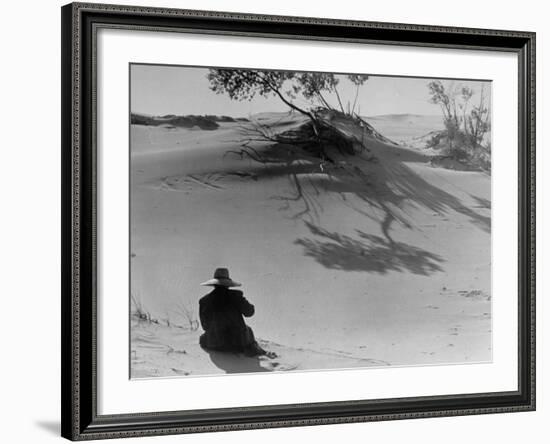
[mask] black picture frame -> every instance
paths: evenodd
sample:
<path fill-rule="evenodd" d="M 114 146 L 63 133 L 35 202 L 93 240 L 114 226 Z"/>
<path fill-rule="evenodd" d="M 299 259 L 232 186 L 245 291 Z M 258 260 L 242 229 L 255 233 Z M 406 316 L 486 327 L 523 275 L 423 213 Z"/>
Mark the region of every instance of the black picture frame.
<path fill-rule="evenodd" d="M 81 440 L 276 427 L 296 426 L 535 410 L 535 33 L 526 32 L 339 20 L 314 18 L 274 16 L 80 3 L 73 3 L 62 7 L 62 79 L 62 277 L 62 436 L 71 440 Z M 519 378 L 517 391 L 337 402 L 111 415 L 97 415 L 96 344 L 96 215 L 95 58 L 96 31 L 99 27 L 207 33 L 348 42 L 512 52 L 517 55 L 519 70 L 519 135 L 518 144 L 519 174 L 518 193 L 519 199 L 518 340 Z"/>

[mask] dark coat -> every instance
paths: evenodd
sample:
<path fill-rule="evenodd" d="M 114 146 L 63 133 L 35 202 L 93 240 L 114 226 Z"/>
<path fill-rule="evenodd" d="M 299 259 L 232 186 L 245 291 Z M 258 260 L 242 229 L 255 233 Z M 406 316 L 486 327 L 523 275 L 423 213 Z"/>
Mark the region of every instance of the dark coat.
<path fill-rule="evenodd" d="M 242 292 L 219 286 L 213 289 L 209 294 L 200 299 L 199 304 L 199 313 L 201 325 L 205 332 L 200 338 L 200 342 L 203 347 L 216 350 L 224 350 L 241 351 L 256 343 L 251 329 L 245 323 L 243 317 L 251 317 L 254 313 L 254 306 L 245 299 Z"/>

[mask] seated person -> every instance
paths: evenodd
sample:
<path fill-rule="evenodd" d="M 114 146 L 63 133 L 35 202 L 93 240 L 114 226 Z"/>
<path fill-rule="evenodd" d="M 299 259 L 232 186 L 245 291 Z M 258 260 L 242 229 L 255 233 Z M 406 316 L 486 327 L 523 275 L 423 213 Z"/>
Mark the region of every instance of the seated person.
<path fill-rule="evenodd" d="M 215 287 L 210 293 L 200 299 L 199 304 L 199 313 L 201 325 L 204 331 L 200 338 L 200 344 L 204 349 L 222 351 L 242 352 L 248 356 L 266 355 L 266 351 L 261 348 L 255 339 L 252 329 L 245 324 L 243 317 L 251 317 L 254 313 L 254 306 L 246 300 L 241 291 L 229 289 L 242 285 L 231 279 L 227 268 L 217 268 L 214 274 L 214 278 L 202 283 L 203 286 L 211 286 Z"/>

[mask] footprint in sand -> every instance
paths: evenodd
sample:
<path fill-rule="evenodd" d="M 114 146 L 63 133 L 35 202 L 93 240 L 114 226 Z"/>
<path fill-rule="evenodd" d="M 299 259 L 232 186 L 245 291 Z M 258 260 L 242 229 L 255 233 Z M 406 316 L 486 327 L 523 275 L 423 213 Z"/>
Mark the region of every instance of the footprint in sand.
<path fill-rule="evenodd" d="M 476 300 L 489 301 L 491 300 L 491 295 L 486 292 L 482 290 L 477 289 L 475 290 L 462 290 L 458 291 L 459 295 L 472 300 Z"/>
<path fill-rule="evenodd" d="M 450 335 L 454 336 L 458 336 L 459 334 L 460 329 L 460 325 L 456 326 L 449 329 L 450 333 Z"/>

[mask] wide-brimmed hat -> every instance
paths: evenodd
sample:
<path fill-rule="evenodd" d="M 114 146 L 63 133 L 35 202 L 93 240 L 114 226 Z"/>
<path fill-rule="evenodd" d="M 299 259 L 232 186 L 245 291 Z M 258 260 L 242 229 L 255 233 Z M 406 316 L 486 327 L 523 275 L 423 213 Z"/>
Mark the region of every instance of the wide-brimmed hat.
<path fill-rule="evenodd" d="M 216 285 L 228 287 L 236 287 L 241 286 L 241 283 L 237 282 L 233 280 L 229 277 L 229 272 L 227 268 L 216 268 L 213 279 L 207 281 L 200 284 L 202 286 L 216 286 Z"/>

